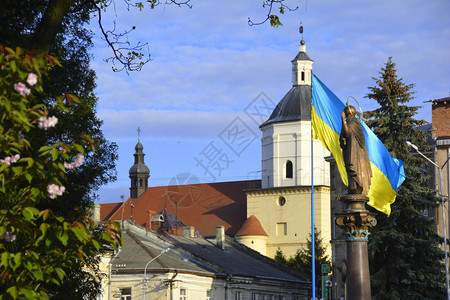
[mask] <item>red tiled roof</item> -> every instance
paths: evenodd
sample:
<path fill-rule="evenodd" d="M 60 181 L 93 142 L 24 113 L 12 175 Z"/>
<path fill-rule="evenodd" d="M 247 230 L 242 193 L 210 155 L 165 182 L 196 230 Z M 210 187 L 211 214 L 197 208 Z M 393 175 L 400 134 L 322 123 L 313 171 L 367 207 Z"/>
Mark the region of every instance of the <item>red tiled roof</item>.
<path fill-rule="evenodd" d="M 106 203 L 100 205 L 100 220 L 109 220 L 109 218 L 121 205 L 121 203 Z"/>
<path fill-rule="evenodd" d="M 251 215 L 245 222 L 239 230 L 235 235 L 236 236 L 260 235 L 264 236 L 268 236 L 264 229 L 263 228 L 259 220 L 253 215 Z"/>
<path fill-rule="evenodd" d="M 184 185 L 174 186 L 150 187 L 139 197 L 135 199 L 128 198 L 123 207 L 123 219 L 132 219 L 137 224 L 149 228 L 149 213 L 146 211 L 160 212 L 165 208 L 185 224 L 199 229 L 200 234 L 206 237 L 211 236 L 215 236 L 216 230 L 216 226 L 224 225 L 226 234 L 232 236 L 237 232 L 246 219 L 246 196 L 243 190 L 258 188 L 260 185 L 260 180 L 252 180 L 248 181 L 240 181 L 216 183 Z M 122 210 L 121 203 L 116 203 L 117 206 L 114 212 L 108 216 L 105 214 L 101 213 L 101 220 L 120 220 L 122 217 Z M 131 204 L 133 204 L 133 216 L 131 217 Z M 101 204 L 101 212 L 103 209 L 103 205 L 112 205 L 110 204 Z"/>

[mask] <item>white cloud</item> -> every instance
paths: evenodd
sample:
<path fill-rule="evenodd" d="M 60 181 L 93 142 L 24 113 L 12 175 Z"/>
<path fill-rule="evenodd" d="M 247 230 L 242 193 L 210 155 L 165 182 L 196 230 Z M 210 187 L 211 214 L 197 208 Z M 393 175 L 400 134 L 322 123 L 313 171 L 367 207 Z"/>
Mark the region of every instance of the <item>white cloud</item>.
<path fill-rule="evenodd" d="M 152 139 L 156 144 L 157 139 L 172 139 L 183 142 L 195 139 L 206 143 L 217 136 L 260 92 L 264 92 L 276 103 L 290 88 L 291 59 L 297 54 L 300 37 L 297 27 L 302 20 L 308 55 L 314 60 L 313 69 L 323 82 L 344 101 L 350 96 L 356 97 L 365 110 L 376 108 L 377 104 L 363 98 L 374 83 L 371 77 L 378 77 L 380 69 L 391 55 L 396 63 L 398 72 L 406 84 L 415 83 L 416 99 L 410 105 L 423 105 L 418 117 L 431 121 L 431 106 L 422 101 L 448 96 L 450 77 L 450 18 L 446 15 L 450 8 L 450 1 L 404 1 L 400 0 L 366 1 L 357 0 L 345 1 L 289 1 L 293 7 L 298 5 L 299 9 L 281 16 L 284 27 L 272 28 L 267 24 L 251 27 L 247 25 L 248 16 L 256 21 L 264 18 L 265 12 L 258 1 L 208 1 L 192 0 L 194 8 L 162 6 L 153 11 L 129 12 L 121 8 L 117 9 L 118 25 L 124 28 L 137 27 L 129 41 L 148 41 L 153 60 L 144 67 L 143 71 L 129 75 L 111 72 L 111 66 L 100 60 L 110 54 L 103 41 L 96 40 L 94 68 L 98 75 L 99 115 L 105 122 L 104 129 L 109 140 L 124 142 L 127 137 L 135 136 L 137 125 L 143 129 L 143 138 Z M 119 172 L 128 168 L 134 149 L 128 145 L 120 148 Z M 229 173 L 247 173 L 256 163 L 244 161 Z M 162 174 L 164 168 L 154 161 L 153 169 Z M 260 153 L 256 153 L 250 160 L 259 160 Z M 183 160 L 191 162 L 193 151 L 188 156 Z M 178 155 L 174 147 L 173 155 L 183 156 L 183 151 Z M 154 155 L 164 156 L 164 150 Z"/>

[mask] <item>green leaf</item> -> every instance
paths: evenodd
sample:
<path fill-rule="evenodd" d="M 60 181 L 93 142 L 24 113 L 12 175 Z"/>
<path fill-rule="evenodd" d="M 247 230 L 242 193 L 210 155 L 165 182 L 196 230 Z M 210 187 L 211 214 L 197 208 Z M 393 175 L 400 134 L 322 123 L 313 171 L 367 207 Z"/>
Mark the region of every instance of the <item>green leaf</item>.
<path fill-rule="evenodd" d="M 58 236 L 58 238 L 64 246 L 67 246 L 69 237 L 68 233 L 65 230 L 63 233 Z"/>
<path fill-rule="evenodd" d="M 17 299 L 17 298 L 19 294 L 18 290 L 16 286 L 12 286 L 7 289 L 6 293 L 10 294 L 13 298 L 13 299 Z"/>
<path fill-rule="evenodd" d="M 31 174 L 27 173 L 24 174 L 26 179 L 27 179 L 28 183 L 31 183 L 32 179 L 33 178 Z"/>
<path fill-rule="evenodd" d="M 59 268 L 55 268 L 56 273 L 60 281 L 62 281 L 66 275 L 65 271 L 63 269 Z"/>
<path fill-rule="evenodd" d="M 73 147 L 77 152 L 84 154 L 84 148 L 79 144 L 74 144 Z"/>
<path fill-rule="evenodd" d="M 37 196 L 40 194 L 40 190 L 38 188 L 34 187 L 32 187 L 31 190 L 32 195 L 36 197 Z"/>
<path fill-rule="evenodd" d="M 40 225 L 40 229 L 42 233 L 42 235 L 46 235 L 45 234 L 47 231 L 49 227 L 49 224 L 47 223 L 43 223 Z"/>
<path fill-rule="evenodd" d="M 34 219 L 33 213 L 32 212 L 29 208 L 28 206 L 27 208 L 23 209 L 22 214 L 25 218 L 26 220 L 30 221 Z"/>
<path fill-rule="evenodd" d="M 14 272 L 21 264 L 22 260 L 22 254 L 19 252 L 14 255 L 14 259 L 15 265 L 13 268 Z"/>
<path fill-rule="evenodd" d="M 11 253 L 4 251 L 1 255 L 1 263 L 3 267 L 4 268 L 8 268 L 8 262 L 10 254 Z"/>
<path fill-rule="evenodd" d="M 75 234 L 77 236 L 78 240 L 82 242 L 86 239 L 87 235 L 86 232 L 85 232 L 80 228 L 72 228 L 72 230 Z"/>
<path fill-rule="evenodd" d="M 54 161 L 55 160 L 59 157 L 59 151 L 55 148 L 53 148 L 51 154 L 51 155 Z"/>
<path fill-rule="evenodd" d="M 35 278 L 40 281 L 43 281 L 44 277 L 44 275 L 42 271 L 40 270 L 33 270 L 32 273 Z"/>
<path fill-rule="evenodd" d="M 16 176 L 20 176 L 23 170 L 23 167 L 19 166 L 16 166 L 12 167 L 12 169 L 13 171 Z"/>

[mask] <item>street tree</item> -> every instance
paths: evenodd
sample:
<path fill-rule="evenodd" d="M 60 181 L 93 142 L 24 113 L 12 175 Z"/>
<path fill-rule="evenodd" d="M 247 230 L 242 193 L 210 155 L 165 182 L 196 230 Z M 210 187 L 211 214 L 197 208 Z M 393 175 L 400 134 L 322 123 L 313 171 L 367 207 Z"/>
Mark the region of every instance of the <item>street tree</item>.
<path fill-rule="evenodd" d="M 307 278 L 312 278 L 312 237 L 311 232 L 307 240 L 306 247 L 297 250 L 296 254 L 288 258 L 285 257 L 282 251 L 278 249 L 274 258 L 277 262 L 281 263 L 290 267 L 302 274 Z M 330 264 L 330 260 L 326 253 L 326 249 L 323 243 L 323 238 L 321 238 L 321 233 L 315 227 L 314 245 L 315 257 L 316 283 L 320 282 L 321 273 L 320 272 L 322 264 Z M 319 295 L 322 291 L 319 289 Z"/>
<path fill-rule="evenodd" d="M 441 299 L 445 294 L 445 276 L 442 260 L 444 256 L 440 247 L 444 240 L 436 232 L 436 219 L 432 216 L 439 204 L 439 199 L 435 191 L 426 186 L 427 175 L 424 167 L 425 161 L 409 152 L 408 147 L 404 144 L 408 140 L 421 147 L 422 151 L 427 150 L 426 140 L 427 133 L 416 128 L 421 125 L 426 121 L 414 119 L 419 107 L 406 105 L 413 99 L 413 93 L 414 84 L 403 84 L 403 79 L 398 77 L 394 62 L 390 58 L 381 69 L 379 78 L 372 78 L 377 85 L 369 88 L 368 98 L 377 102 L 379 106 L 376 110 L 365 112 L 366 123 L 382 141 L 392 156 L 403 161 L 405 169 L 405 180 L 398 190 L 396 200 L 391 206 L 392 210 L 390 217 L 379 213 L 377 217 L 378 223 L 372 230 L 368 245 L 369 249 L 372 295 L 378 299 Z"/>

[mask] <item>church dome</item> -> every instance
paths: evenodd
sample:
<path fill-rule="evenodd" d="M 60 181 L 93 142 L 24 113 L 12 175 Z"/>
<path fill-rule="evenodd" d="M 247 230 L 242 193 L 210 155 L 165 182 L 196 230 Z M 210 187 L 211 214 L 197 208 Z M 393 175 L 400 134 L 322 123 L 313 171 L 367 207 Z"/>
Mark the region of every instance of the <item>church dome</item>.
<path fill-rule="evenodd" d="M 311 121 L 311 86 L 305 85 L 295 85 L 290 90 L 282 99 L 277 105 L 268 120 L 263 123 L 260 127 L 275 123 L 296 121 L 303 120 Z"/>
<path fill-rule="evenodd" d="M 143 145 L 139 142 L 138 142 L 135 147 L 135 151 L 138 152 L 142 152 L 143 150 Z"/>
<path fill-rule="evenodd" d="M 149 175 L 150 173 L 150 171 L 148 167 L 144 164 L 132 164 L 134 165 L 130 168 L 129 173 L 131 175 L 140 174 L 145 175 Z"/>

